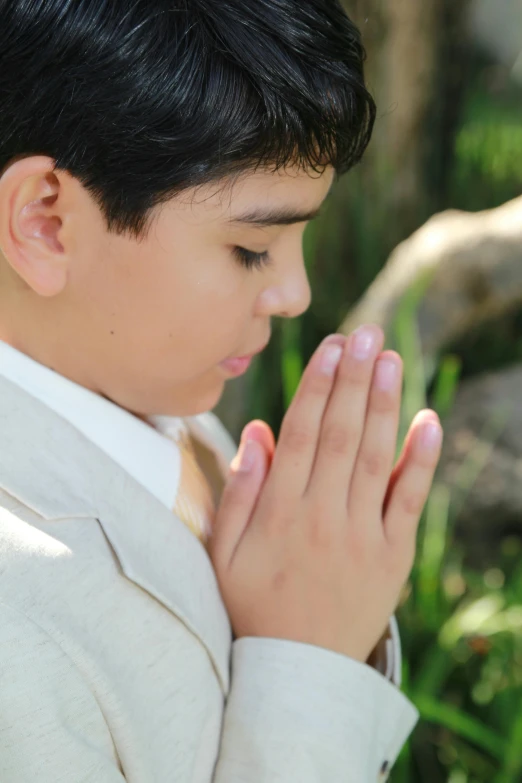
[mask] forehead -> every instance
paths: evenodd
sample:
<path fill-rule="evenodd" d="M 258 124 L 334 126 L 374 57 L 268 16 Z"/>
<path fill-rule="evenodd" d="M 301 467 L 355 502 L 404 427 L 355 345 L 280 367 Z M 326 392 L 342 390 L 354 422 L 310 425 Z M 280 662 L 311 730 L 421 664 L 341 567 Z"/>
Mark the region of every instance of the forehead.
<path fill-rule="evenodd" d="M 195 220 L 218 221 L 231 226 L 254 226 L 287 225 L 312 219 L 323 203 L 331 188 L 336 174 L 331 166 L 320 173 L 294 168 L 276 171 L 260 170 L 245 172 L 236 177 L 199 187 L 184 197 L 178 206 Z"/>

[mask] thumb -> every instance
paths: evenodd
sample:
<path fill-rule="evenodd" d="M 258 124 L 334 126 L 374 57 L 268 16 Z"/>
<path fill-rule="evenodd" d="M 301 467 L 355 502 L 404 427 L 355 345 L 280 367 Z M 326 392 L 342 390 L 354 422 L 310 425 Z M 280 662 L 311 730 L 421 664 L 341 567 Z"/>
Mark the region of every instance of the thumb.
<path fill-rule="evenodd" d="M 256 440 L 265 450 L 267 454 L 269 464 L 271 464 L 274 454 L 276 445 L 273 431 L 267 423 L 258 419 L 248 423 L 243 430 L 241 440 Z"/>
<path fill-rule="evenodd" d="M 267 475 L 268 455 L 262 444 L 256 440 L 243 438 L 238 454 L 232 463 L 228 480 L 224 490 L 214 524 L 210 544 L 211 559 L 217 568 L 225 568 L 229 565 L 256 506 L 257 501 Z"/>

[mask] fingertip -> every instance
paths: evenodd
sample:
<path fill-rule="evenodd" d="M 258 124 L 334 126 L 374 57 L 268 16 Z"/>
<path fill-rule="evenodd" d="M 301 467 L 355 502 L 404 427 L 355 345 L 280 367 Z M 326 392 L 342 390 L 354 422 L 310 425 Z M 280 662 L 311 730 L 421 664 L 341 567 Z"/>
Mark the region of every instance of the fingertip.
<path fill-rule="evenodd" d="M 244 429 L 241 437 L 241 441 L 256 440 L 265 451 L 268 457 L 271 459 L 275 451 L 275 438 L 271 427 L 265 422 L 261 420 L 252 420 Z"/>
<path fill-rule="evenodd" d="M 339 345 L 343 347 L 346 341 L 346 336 L 341 333 L 332 333 L 325 338 L 320 345 L 333 344 Z"/>
<path fill-rule="evenodd" d="M 254 473 L 265 458 L 265 451 L 263 447 L 257 440 L 251 439 L 247 439 L 242 442 L 237 455 L 231 464 L 231 469 L 234 474 L 240 474 L 243 476 Z"/>

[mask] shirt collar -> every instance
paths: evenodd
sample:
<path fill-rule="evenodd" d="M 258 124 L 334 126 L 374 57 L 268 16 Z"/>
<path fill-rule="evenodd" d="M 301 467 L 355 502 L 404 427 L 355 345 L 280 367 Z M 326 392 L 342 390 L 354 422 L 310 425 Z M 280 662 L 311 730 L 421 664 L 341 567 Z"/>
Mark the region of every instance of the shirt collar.
<path fill-rule="evenodd" d="M 0 340 L 0 374 L 42 402 L 71 424 L 116 462 L 170 510 L 174 507 L 180 476 L 180 453 L 174 441 L 162 432 L 172 435 L 183 426 L 183 420 L 172 417 L 150 417 L 151 426 L 109 400 L 68 379 L 36 361 L 4 342 Z"/>

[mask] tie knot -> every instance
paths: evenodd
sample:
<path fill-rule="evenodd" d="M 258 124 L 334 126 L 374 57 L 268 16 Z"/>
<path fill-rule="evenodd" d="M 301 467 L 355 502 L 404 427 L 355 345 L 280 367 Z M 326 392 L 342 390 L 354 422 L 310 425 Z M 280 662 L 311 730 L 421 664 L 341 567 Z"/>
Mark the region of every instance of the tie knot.
<path fill-rule="evenodd" d="M 198 538 L 205 544 L 210 536 L 216 510 L 211 486 L 199 464 L 190 432 L 184 422 L 171 436 L 178 446 L 181 458 L 179 482 L 174 511 L 177 515 Z"/>

